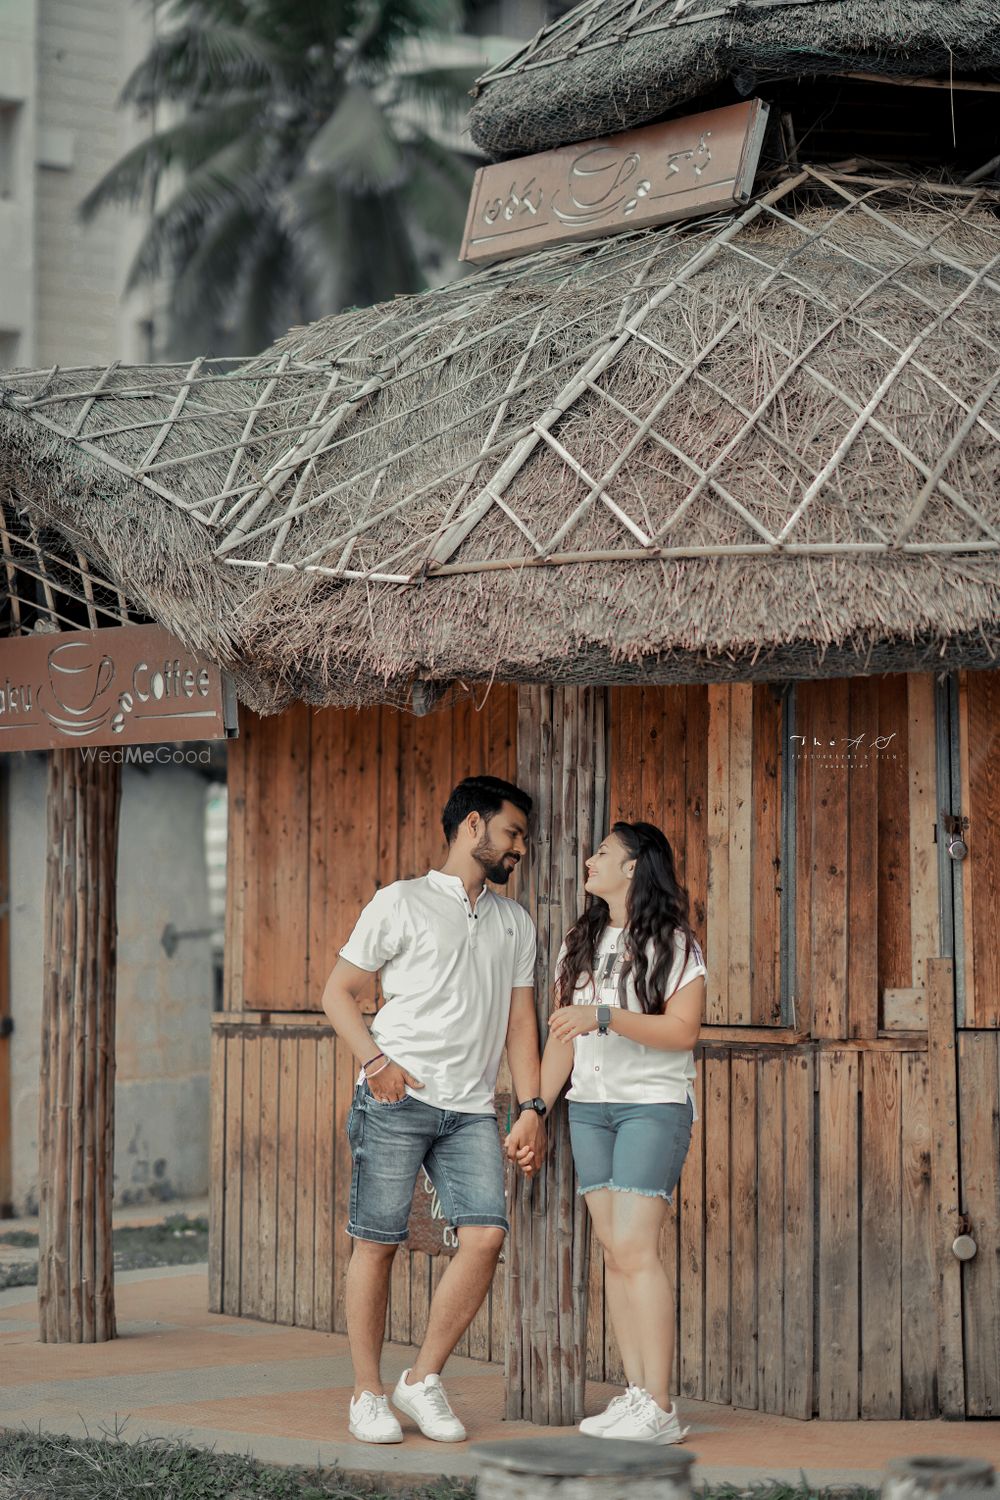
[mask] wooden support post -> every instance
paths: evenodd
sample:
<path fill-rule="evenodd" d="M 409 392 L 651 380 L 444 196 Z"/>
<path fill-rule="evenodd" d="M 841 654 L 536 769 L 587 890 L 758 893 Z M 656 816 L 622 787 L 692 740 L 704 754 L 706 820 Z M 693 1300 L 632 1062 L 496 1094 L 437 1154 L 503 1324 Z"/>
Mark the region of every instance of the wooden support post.
<path fill-rule="evenodd" d="M 582 1419 L 586 1363 L 586 1325 L 589 1270 L 589 1226 L 583 1200 L 576 1194 L 566 1111 L 560 1107 L 549 1125 L 550 1148 L 544 1173 L 534 1182 L 517 1175 L 513 1191 L 511 1239 L 507 1259 L 507 1417 L 548 1425 L 565 1425 Z M 606 818 L 608 709 L 605 689 L 527 687 L 518 690 L 517 780 L 535 799 L 537 811 L 524 899 L 538 926 L 536 997 L 540 1034 L 545 1039 L 558 949 L 566 931 L 577 916 L 583 888 L 583 860 L 604 836 Z"/>
<path fill-rule="evenodd" d="M 9 871 L 8 848 L 10 810 L 8 769 L 5 765 L 0 768 L 0 1219 L 12 1216 L 11 1090 L 9 1029 L 11 1024 L 10 1017 Z"/>
<path fill-rule="evenodd" d="M 960 1230 L 958 1105 L 953 970 L 952 961 L 936 958 L 927 960 L 928 1026 L 928 1057 L 931 1097 L 931 1179 L 933 1200 L 938 1346 L 938 1395 L 941 1414 L 954 1419 L 966 1416 L 963 1357 L 961 1268 L 950 1247 Z"/>
<path fill-rule="evenodd" d="M 116 887 L 120 768 L 85 758 L 74 750 L 50 751 L 47 793 L 48 850 L 45 903 L 45 957 L 39 1098 L 39 1323 L 42 1342 L 101 1342 L 115 1337 L 112 1230 L 114 1120 L 116 949 Z"/>

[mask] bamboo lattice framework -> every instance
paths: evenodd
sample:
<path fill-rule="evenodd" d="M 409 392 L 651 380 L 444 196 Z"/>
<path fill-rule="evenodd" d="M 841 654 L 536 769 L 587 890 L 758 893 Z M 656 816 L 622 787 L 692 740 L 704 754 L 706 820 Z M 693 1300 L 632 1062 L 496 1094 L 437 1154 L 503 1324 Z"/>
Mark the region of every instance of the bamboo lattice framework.
<path fill-rule="evenodd" d="M 1000 195 L 987 185 L 965 188 L 866 171 L 803 168 L 763 190 L 743 213 L 537 253 L 424 295 L 332 318 L 292 332 L 256 360 L 31 372 L 3 377 L 6 437 L 21 456 L 21 488 L 34 519 L 85 538 L 115 587 L 184 637 L 219 635 L 284 675 L 308 657 L 331 682 L 339 670 L 397 676 L 442 659 L 442 630 L 461 633 L 447 669 L 488 676 L 515 647 L 520 677 L 587 643 L 596 598 L 613 605 L 616 635 L 605 646 L 632 658 L 668 649 L 769 650 L 782 643 L 956 635 L 997 615 L 1000 503 L 995 457 L 1000 431 Z M 525 620 L 506 623 L 492 663 L 477 654 L 475 615 L 486 588 L 496 609 L 525 608 Z M 59 454 L 61 498 L 44 489 L 44 459 Z M 85 503 L 69 492 L 75 465 Z M 670 613 L 658 638 L 649 621 Z"/>

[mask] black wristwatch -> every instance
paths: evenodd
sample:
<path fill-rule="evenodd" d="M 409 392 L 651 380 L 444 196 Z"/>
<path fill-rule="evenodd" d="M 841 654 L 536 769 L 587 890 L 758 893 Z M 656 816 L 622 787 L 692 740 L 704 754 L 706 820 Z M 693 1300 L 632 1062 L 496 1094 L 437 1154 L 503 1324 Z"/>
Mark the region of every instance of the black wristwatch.
<path fill-rule="evenodd" d="M 611 1007 L 607 1005 L 603 1004 L 596 1007 L 596 1014 L 598 1034 L 605 1037 L 609 1032 L 611 1021 Z"/>
<path fill-rule="evenodd" d="M 544 1100 L 540 1097 L 536 1097 L 519 1103 L 518 1108 L 520 1113 L 530 1110 L 535 1112 L 541 1117 L 546 1116 L 547 1110 Z"/>

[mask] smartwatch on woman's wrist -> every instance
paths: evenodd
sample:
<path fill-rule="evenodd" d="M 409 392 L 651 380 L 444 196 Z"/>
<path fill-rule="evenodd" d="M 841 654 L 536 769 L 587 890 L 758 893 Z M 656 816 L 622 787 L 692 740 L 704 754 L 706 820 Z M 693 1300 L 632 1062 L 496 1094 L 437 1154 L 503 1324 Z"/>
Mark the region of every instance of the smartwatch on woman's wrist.
<path fill-rule="evenodd" d="M 611 1007 L 605 1004 L 601 1004 L 596 1007 L 597 1022 L 598 1034 L 602 1036 L 608 1035 L 610 1029 L 611 1019 Z"/>

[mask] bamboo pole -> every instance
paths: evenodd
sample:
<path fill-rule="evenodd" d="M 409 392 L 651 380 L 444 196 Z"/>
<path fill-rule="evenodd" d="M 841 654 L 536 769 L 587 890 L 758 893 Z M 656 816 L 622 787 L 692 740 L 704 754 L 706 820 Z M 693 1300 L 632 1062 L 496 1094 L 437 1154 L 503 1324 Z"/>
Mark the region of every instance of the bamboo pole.
<path fill-rule="evenodd" d="M 566 1109 L 557 1105 L 549 1124 L 550 1150 L 544 1171 L 533 1182 L 519 1176 L 515 1184 L 507 1288 L 507 1415 L 545 1425 L 566 1425 L 582 1418 L 585 1377 L 589 1228 L 583 1201 L 576 1193 Z M 522 687 L 518 697 L 518 779 L 536 800 L 535 828 L 524 898 L 539 928 L 536 997 L 540 1034 L 545 1041 L 557 953 L 566 929 L 575 920 L 582 895 L 581 861 L 603 834 L 605 819 L 607 706 L 604 688 Z"/>
<path fill-rule="evenodd" d="M 42 1342 L 95 1342 L 115 1337 L 111 1211 L 113 1184 L 113 1130 L 116 879 L 120 779 L 118 767 L 85 760 L 73 750 L 50 752 L 47 797 L 48 850 L 45 908 L 45 950 L 47 957 L 44 982 L 39 1103 L 39 1323 Z"/>

